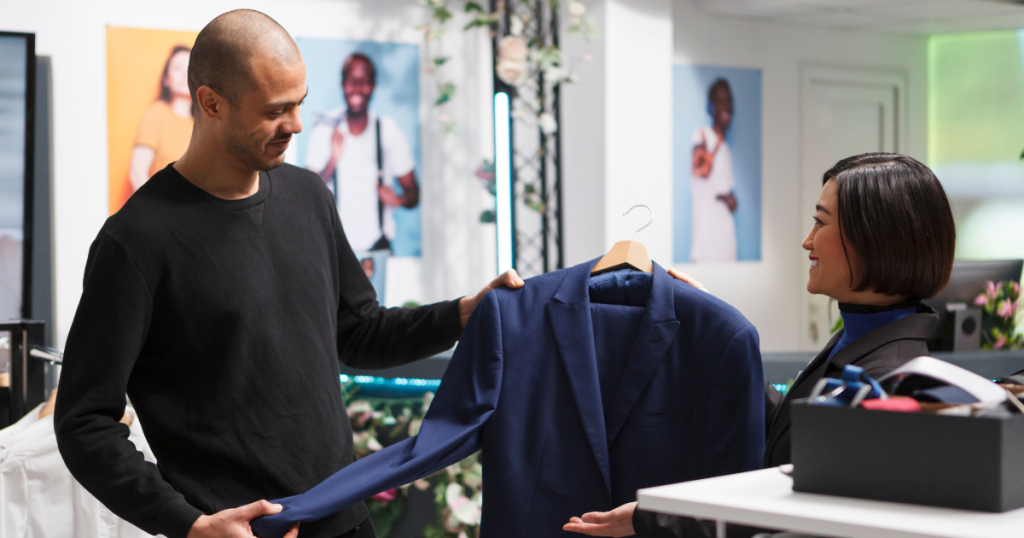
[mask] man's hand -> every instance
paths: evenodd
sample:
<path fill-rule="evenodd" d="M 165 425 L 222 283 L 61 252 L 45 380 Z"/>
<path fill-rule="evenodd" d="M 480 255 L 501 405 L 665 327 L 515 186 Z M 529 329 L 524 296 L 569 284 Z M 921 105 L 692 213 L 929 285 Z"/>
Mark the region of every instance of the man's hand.
<path fill-rule="evenodd" d="M 708 292 L 704 285 L 694 279 L 687 274 L 675 270 L 670 268 L 667 272 L 673 277 L 690 285 L 704 292 Z"/>
<path fill-rule="evenodd" d="M 463 297 L 460 301 L 460 317 L 462 326 L 465 327 L 472 312 L 475 307 L 490 290 L 504 286 L 515 289 L 522 287 L 524 282 L 513 268 L 506 272 L 495 279 L 486 286 L 476 295 L 472 297 Z"/>
<path fill-rule="evenodd" d="M 631 536 L 635 534 L 632 523 L 633 514 L 637 503 L 632 502 L 623 505 L 609 512 L 592 512 L 584 514 L 582 518 L 572 517 L 568 523 L 562 527 L 564 531 L 576 532 L 592 536 L 620 537 Z"/>
<path fill-rule="evenodd" d="M 381 200 L 385 205 L 392 206 L 404 206 L 406 203 L 404 196 L 400 196 L 390 187 L 386 185 L 380 185 L 378 189 L 378 194 Z"/>
<path fill-rule="evenodd" d="M 261 516 L 278 514 L 282 509 L 281 505 L 273 504 L 265 500 L 261 500 L 235 509 L 227 509 L 216 513 L 211 516 L 202 515 L 193 525 L 186 538 L 250 538 L 254 537 L 249 525 L 250 521 Z M 298 523 L 296 523 L 284 538 L 296 538 L 298 534 Z"/>
<path fill-rule="evenodd" d="M 715 197 L 716 199 L 725 203 L 728 208 L 730 212 L 735 213 L 738 203 L 735 197 L 734 193 L 731 192 L 727 194 L 721 194 Z"/>

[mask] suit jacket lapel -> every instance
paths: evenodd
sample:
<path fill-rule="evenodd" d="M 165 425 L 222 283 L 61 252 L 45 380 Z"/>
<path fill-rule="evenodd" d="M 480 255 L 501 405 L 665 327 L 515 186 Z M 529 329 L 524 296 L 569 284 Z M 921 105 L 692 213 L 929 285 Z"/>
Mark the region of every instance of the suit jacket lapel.
<path fill-rule="evenodd" d="M 597 260 L 582 264 L 568 270 L 565 278 L 547 306 L 548 316 L 560 356 L 563 362 L 586 435 L 604 479 L 609 495 L 611 491 L 610 467 L 598 373 L 587 280 L 591 269 Z"/>
<path fill-rule="evenodd" d="M 664 269 L 654 263 L 653 281 L 645 312 L 626 366 L 610 406 L 606 422 L 608 447 L 614 441 L 632 410 L 660 365 L 680 326 L 675 314 L 673 285 L 670 277 Z"/>

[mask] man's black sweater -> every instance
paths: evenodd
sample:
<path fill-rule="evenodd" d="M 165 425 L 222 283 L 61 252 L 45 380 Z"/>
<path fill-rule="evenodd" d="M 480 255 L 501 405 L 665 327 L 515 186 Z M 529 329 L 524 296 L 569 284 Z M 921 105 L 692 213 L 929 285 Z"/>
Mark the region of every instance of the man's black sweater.
<path fill-rule="evenodd" d="M 330 192 L 316 174 L 286 164 L 260 176 L 259 193 L 241 200 L 223 201 L 196 187 L 170 166 L 153 176 L 102 228 L 90 250 L 81 300 L 67 340 L 55 418 L 59 450 L 74 477 L 117 515 L 150 533 L 183 538 L 201 513 L 209 514 L 262 499 L 280 498 L 304 492 L 353 461 L 352 434 L 341 397 L 338 360 L 358 368 L 387 368 L 428 356 L 451 347 L 461 332 L 457 300 L 408 310 L 380 308 L 372 286 L 348 244 Z M 333 537 L 349 531 L 368 517 L 363 504 L 300 528 L 302 537 Z M 119 423 L 128 394 L 159 464 L 148 464 L 128 439 L 128 428 Z"/>

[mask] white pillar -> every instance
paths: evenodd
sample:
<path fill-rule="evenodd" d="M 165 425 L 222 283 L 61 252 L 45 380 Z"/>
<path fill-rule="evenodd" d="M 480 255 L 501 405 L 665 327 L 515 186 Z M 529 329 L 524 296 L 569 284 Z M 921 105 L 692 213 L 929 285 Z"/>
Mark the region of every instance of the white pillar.
<path fill-rule="evenodd" d="M 636 238 L 647 246 L 652 259 L 666 267 L 671 266 L 672 88 L 673 32 L 671 0 L 594 0 L 584 2 L 598 27 L 599 37 L 588 47 L 593 59 L 578 68 L 578 83 L 565 86 L 562 112 L 564 179 L 563 194 L 566 264 L 571 265 L 603 255 L 615 242 L 628 239 L 648 218 L 646 211 L 638 210 L 625 217 L 621 214 L 634 204 L 648 205 L 655 213 L 655 222 Z M 569 58 L 577 57 L 587 48 L 576 37 L 563 34 L 562 42 Z"/>

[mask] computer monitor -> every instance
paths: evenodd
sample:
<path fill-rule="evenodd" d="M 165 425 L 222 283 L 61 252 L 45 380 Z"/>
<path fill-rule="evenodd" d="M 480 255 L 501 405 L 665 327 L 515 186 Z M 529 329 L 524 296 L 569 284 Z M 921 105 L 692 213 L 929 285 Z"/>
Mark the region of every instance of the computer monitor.
<path fill-rule="evenodd" d="M 953 349 L 954 335 L 953 318 L 949 315 L 950 305 L 955 309 L 960 305 L 972 306 L 976 297 L 984 291 L 986 282 L 1014 281 L 1020 283 L 1024 260 L 959 261 L 954 263 L 949 284 L 939 295 L 923 302 L 937 310 L 943 324 L 938 338 L 929 342 L 929 350 L 934 351 L 947 351 Z"/>
<path fill-rule="evenodd" d="M 34 34 L 5 32 L 0 32 L 0 320 L 15 319 L 30 315 L 31 262 L 31 222 L 33 166 L 35 57 Z"/>

